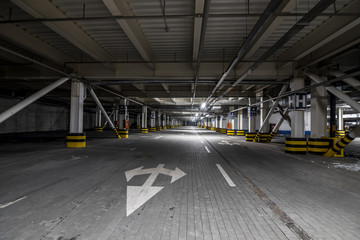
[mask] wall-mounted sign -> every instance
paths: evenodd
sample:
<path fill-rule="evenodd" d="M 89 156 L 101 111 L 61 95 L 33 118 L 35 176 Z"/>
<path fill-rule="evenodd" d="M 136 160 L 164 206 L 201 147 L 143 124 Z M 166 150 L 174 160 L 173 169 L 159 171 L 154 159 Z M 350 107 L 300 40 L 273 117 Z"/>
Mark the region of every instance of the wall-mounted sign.
<path fill-rule="evenodd" d="M 257 107 L 249 107 L 248 111 L 248 115 L 251 116 L 257 116 Z"/>
<path fill-rule="evenodd" d="M 233 119 L 235 118 L 235 113 L 234 112 L 230 112 L 230 118 Z"/>
<path fill-rule="evenodd" d="M 151 119 L 155 119 L 155 113 L 151 113 Z"/>
<path fill-rule="evenodd" d="M 306 94 L 302 93 L 298 93 L 288 97 L 289 101 L 289 107 L 290 109 L 299 110 L 305 110 L 306 108 Z"/>

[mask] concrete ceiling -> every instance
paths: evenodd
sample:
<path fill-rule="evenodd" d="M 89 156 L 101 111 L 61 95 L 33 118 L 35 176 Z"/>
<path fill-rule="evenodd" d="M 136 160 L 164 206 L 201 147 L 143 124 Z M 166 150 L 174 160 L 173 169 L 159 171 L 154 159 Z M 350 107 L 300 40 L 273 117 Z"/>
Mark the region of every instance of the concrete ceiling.
<path fill-rule="evenodd" d="M 211 94 L 211 100 L 223 95 L 217 104 L 225 106 L 246 104 L 246 97 L 269 93 L 275 93 L 294 76 L 302 76 L 302 69 L 334 69 L 348 71 L 359 68 L 359 61 L 355 54 L 345 53 L 359 50 L 360 41 L 360 0 L 317 1 L 307 0 L 270 1 L 205 0 L 51 0 L 2 0 L 0 4 L 0 47 L 11 50 L 59 70 L 73 75 L 77 78 L 153 107 L 174 115 L 179 113 L 179 107 L 183 110 L 182 115 L 191 113 L 191 109 L 196 110 Z M 61 73 L 42 67 L 30 61 L 0 50 L 0 80 L 2 90 L 9 90 L 28 95 L 60 77 Z M 69 84 L 65 84 L 49 94 L 48 98 L 68 102 L 70 98 Z M 95 87 L 101 101 L 107 106 L 119 102 L 119 97 Z M 215 87 L 238 53 L 244 49 L 235 67 L 230 70 L 224 82 Z M 260 27 L 256 27 L 264 12 L 272 4 L 276 6 Z M 89 107 L 94 105 L 90 97 L 86 103 Z M 340 56 L 353 57 L 353 61 L 345 60 Z M 247 70 L 257 63 L 249 75 Z M 293 34 L 289 33 L 295 28 L 300 29 Z M 236 99 L 245 97 L 241 103 Z"/>

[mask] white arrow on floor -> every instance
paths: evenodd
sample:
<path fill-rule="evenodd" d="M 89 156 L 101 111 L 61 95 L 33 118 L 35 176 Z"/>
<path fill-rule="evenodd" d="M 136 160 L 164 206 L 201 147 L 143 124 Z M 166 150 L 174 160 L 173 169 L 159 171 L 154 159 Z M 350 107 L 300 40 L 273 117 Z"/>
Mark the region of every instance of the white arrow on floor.
<path fill-rule="evenodd" d="M 171 182 L 172 183 L 186 175 L 183 171 L 178 168 L 174 170 L 164 168 L 164 164 L 160 164 L 155 168 L 143 169 L 143 166 L 138 168 L 133 169 L 125 172 L 127 182 L 131 180 L 134 176 L 138 175 L 151 174 L 146 181 L 142 186 L 127 186 L 127 216 L 128 216 L 145 203 L 165 187 L 152 186 L 156 179 L 159 174 L 163 174 L 168 175 L 172 177 Z"/>

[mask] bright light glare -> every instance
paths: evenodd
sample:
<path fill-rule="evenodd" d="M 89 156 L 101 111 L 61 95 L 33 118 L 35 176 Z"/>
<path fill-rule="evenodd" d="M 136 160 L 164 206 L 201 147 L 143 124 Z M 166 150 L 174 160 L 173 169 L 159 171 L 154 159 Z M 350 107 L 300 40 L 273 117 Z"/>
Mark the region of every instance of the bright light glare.
<path fill-rule="evenodd" d="M 203 110 L 206 106 L 206 102 L 205 102 L 201 104 L 201 107 Z"/>

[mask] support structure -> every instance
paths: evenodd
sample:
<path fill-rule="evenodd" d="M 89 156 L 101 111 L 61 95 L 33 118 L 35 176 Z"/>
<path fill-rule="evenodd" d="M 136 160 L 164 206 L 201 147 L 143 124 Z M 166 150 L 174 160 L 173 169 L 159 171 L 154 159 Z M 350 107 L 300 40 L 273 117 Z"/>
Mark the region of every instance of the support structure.
<path fill-rule="evenodd" d="M 86 136 L 83 130 L 83 111 L 84 101 L 86 97 L 86 89 L 83 83 L 79 81 L 73 80 L 71 84 L 71 96 L 70 119 L 70 130 L 66 138 L 66 147 L 73 148 L 82 148 L 86 146 Z"/>
<path fill-rule="evenodd" d="M 326 90 L 324 86 L 318 86 L 320 87 L 312 88 L 311 91 L 311 138 L 320 138 L 326 136 L 327 114 L 327 94 Z"/>
<path fill-rule="evenodd" d="M 146 106 L 142 106 L 141 124 L 141 127 L 140 132 L 146 134 L 148 133 L 148 129 L 147 116 L 147 108 Z"/>
<path fill-rule="evenodd" d="M 97 106 L 96 107 L 95 125 L 95 131 L 100 132 L 104 131 L 103 130 L 102 121 L 101 111 L 99 107 Z"/>
<path fill-rule="evenodd" d="M 94 100 L 98 107 L 100 108 L 102 113 L 113 130 L 117 138 L 121 138 L 121 137 L 111 120 L 110 118 L 107 114 L 101 103 L 97 97 L 95 93 L 91 87 L 88 87 L 88 89 Z"/>
<path fill-rule="evenodd" d="M 150 132 L 156 132 L 156 115 L 154 110 L 151 111 L 150 120 Z"/>
<path fill-rule="evenodd" d="M 162 130 L 162 121 L 161 116 L 162 116 L 161 112 L 158 112 L 157 117 L 157 123 L 156 130 L 158 131 Z"/>
<path fill-rule="evenodd" d="M 45 95 L 51 91 L 64 83 L 70 79 L 68 78 L 60 78 L 60 79 L 40 90 L 12 107 L 0 114 L 0 123 L 4 122 L 6 120 L 24 108 L 32 103 Z"/>
<path fill-rule="evenodd" d="M 303 110 L 295 110 L 294 112 L 293 110 L 293 115 L 291 129 L 291 137 L 294 138 L 304 138 L 305 136 L 305 114 Z M 304 79 L 302 78 L 294 78 L 290 86 L 292 91 L 294 91 L 300 89 L 304 87 Z"/>

